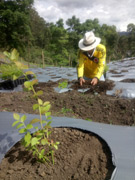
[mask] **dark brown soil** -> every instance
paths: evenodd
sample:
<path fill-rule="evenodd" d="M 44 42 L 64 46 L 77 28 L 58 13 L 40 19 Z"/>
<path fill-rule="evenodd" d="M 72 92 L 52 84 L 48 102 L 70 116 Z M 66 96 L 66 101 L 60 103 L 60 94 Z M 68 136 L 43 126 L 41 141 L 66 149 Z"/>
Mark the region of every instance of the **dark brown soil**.
<path fill-rule="evenodd" d="M 40 83 L 35 87 L 36 91 L 41 90 L 44 92 L 41 98 L 44 101 L 50 101 L 51 105 L 52 105 L 51 110 L 53 116 L 63 116 L 79 118 L 87 120 L 91 120 L 94 122 L 98 122 L 116 125 L 127 125 L 131 126 L 135 125 L 135 99 L 120 98 L 119 95 L 122 92 L 119 90 L 115 92 L 115 96 L 106 95 L 106 90 L 111 90 L 113 86 L 113 82 L 108 80 L 105 82 L 99 82 L 99 84 L 95 86 L 91 86 L 89 81 L 85 83 L 81 88 L 77 81 L 70 82 L 71 86 L 74 90 L 63 93 L 57 93 L 54 89 L 54 87 L 58 87 L 59 82 Z M 0 111 L 5 111 L 25 113 L 34 113 L 32 106 L 37 101 L 31 97 L 31 93 L 27 92 L 13 92 L 11 93 L 0 93 Z M 77 91 L 77 89 L 84 89 L 89 87 L 90 89 L 86 92 L 82 93 Z"/>
<path fill-rule="evenodd" d="M 53 138 L 60 142 L 59 148 L 55 156 L 56 158 L 54 166 L 50 164 L 49 166 L 45 164 L 40 164 L 32 159 L 30 155 L 27 157 L 28 153 L 23 150 L 19 143 L 11 149 L 2 162 L 0 168 L 0 179 L 5 180 L 11 179 L 16 180 L 21 180 L 26 179 L 30 180 L 34 179 L 61 180 L 66 180 L 70 179 L 83 180 L 87 179 L 94 180 L 109 180 L 114 167 L 112 164 L 110 151 L 106 143 L 98 137 L 92 134 L 75 129 L 63 128 L 53 128 Z M 37 90 L 43 90 L 45 94 L 40 97 L 44 101 L 50 101 L 52 106 L 51 111 L 53 116 L 63 116 L 70 117 L 79 118 L 91 121 L 96 122 L 119 125 L 126 125 L 131 126 L 135 125 L 135 99 L 127 99 L 119 98 L 117 91 L 115 96 L 110 96 L 106 95 L 106 91 L 112 89 L 113 85 L 113 81 L 100 82 L 94 87 L 90 85 L 90 82 L 86 82 L 81 88 L 77 81 L 73 81 L 68 83 L 72 85 L 73 90 L 68 92 L 63 93 L 59 93 L 55 92 L 54 87 L 58 87 L 59 82 L 40 83 L 34 87 Z M 31 97 L 31 93 L 27 92 L 13 92 L 11 93 L 0 93 L 0 111 L 5 111 L 25 113 L 37 113 L 32 110 L 32 105 L 37 101 Z M 90 88 L 87 92 L 83 93 L 78 92 L 78 89 L 89 88 Z M 59 81 L 62 82 L 63 80 Z"/>
<path fill-rule="evenodd" d="M 109 72 L 113 74 L 119 74 L 121 73 L 114 70 L 110 70 Z"/>
<path fill-rule="evenodd" d="M 35 161 L 35 159 L 29 154 L 25 150 L 22 146 L 18 143 L 13 147 L 2 162 L 0 168 L 0 179 L 3 180 L 10 180 L 8 179 L 17 180 L 74 180 L 101 180 L 106 179 L 104 180 L 109 180 L 114 167 L 112 166 L 111 155 L 110 151 L 106 144 L 103 140 L 99 139 L 94 135 L 87 132 L 83 132 L 75 129 L 61 128 L 54 128 L 52 138 L 60 141 L 59 149 L 56 151 L 55 158 L 55 165 L 50 164 L 43 164 Z"/>
<path fill-rule="evenodd" d="M 121 82 L 134 83 L 135 83 L 135 79 L 123 79 L 125 80 L 121 80 Z"/>

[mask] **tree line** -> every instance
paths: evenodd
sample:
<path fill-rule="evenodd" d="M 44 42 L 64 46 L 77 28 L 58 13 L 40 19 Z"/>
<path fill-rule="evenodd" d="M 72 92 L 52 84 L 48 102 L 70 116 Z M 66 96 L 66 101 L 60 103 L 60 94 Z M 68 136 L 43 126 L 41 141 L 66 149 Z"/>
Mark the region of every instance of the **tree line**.
<path fill-rule="evenodd" d="M 131 57 L 135 56 L 135 24 L 131 23 L 127 25 L 127 30 L 124 34 L 117 31 L 116 26 L 109 26 L 106 24 L 100 25 L 99 21 L 96 17 L 94 20 L 88 18 L 85 22 L 81 23 L 79 18 L 73 16 L 65 21 L 66 29 L 64 25 L 64 20 L 61 18 L 55 23 L 46 22 L 44 19 L 39 16 L 37 12 L 33 7 L 34 0 L 1 0 L 0 3 L 0 50 L 10 50 L 15 47 L 19 52 L 21 57 L 23 57 L 26 61 L 41 64 L 44 57 L 45 63 L 49 65 L 60 66 L 70 66 L 75 67 L 77 63 L 78 47 L 78 42 L 83 36 L 85 32 L 93 30 L 96 36 L 101 37 L 101 43 L 105 45 L 107 50 L 107 61 L 122 59 L 127 57 Z"/>

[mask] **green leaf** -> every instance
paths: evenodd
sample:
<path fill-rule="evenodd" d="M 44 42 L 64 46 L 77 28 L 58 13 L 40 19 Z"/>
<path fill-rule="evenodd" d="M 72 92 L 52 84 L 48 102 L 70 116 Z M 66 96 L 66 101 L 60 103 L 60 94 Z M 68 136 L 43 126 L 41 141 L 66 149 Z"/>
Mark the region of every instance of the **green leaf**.
<path fill-rule="evenodd" d="M 27 118 L 26 115 L 23 115 L 21 118 L 21 122 L 24 122 L 26 119 Z"/>
<path fill-rule="evenodd" d="M 32 129 L 33 128 L 32 124 L 28 124 L 26 127 L 26 129 Z"/>
<path fill-rule="evenodd" d="M 30 88 L 32 84 L 31 85 L 31 81 L 26 81 L 25 80 L 24 85 L 26 88 Z"/>
<path fill-rule="evenodd" d="M 44 114 L 46 111 L 45 107 L 41 107 L 41 114 Z"/>
<path fill-rule="evenodd" d="M 16 80 L 18 77 L 15 75 L 13 75 L 13 80 Z"/>
<path fill-rule="evenodd" d="M 59 83 L 58 87 L 64 89 L 62 88 L 66 88 L 68 84 L 68 82 L 66 81 L 62 81 L 64 82 Z"/>
<path fill-rule="evenodd" d="M 40 119 L 35 118 L 31 120 L 30 123 L 30 124 L 34 124 L 35 123 L 40 122 Z"/>
<path fill-rule="evenodd" d="M 43 95 L 43 91 L 41 90 L 37 92 L 36 95 L 38 96 Z"/>
<path fill-rule="evenodd" d="M 40 105 L 44 104 L 42 103 L 44 102 L 40 99 L 38 99 L 39 106 Z"/>
<path fill-rule="evenodd" d="M 13 127 L 21 121 L 16 121 L 12 124 L 12 128 Z"/>
<path fill-rule="evenodd" d="M 32 89 L 32 87 L 27 88 L 30 92 Z"/>
<path fill-rule="evenodd" d="M 20 115 L 16 113 L 14 113 L 13 116 L 15 120 L 19 121 L 20 119 Z"/>
<path fill-rule="evenodd" d="M 53 122 L 51 121 L 50 121 L 46 124 L 49 125 Z"/>
<path fill-rule="evenodd" d="M 39 144 L 38 140 L 35 136 L 33 139 L 32 137 L 31 144 L 33 146 L 37 144 Z"/>
<path fill-rule="evenodd" d="M 10 55 L 10 59 L 11 61 L 18 60 L 19 54 L 17 50 L 15 49 L 13 49 Z"/>
<path fill-rule="evenodd" d="M 49 101 L 45 101 L 47 102 L 44 102 L 43 106 L 45 106 L 51 103 Z"/>
<path fill-rule="evenodd" d="M 42 149 L 41 152 L 42 156 L 44 156 L 45 149 Z"/>
<path fill-rule="evenodd" d="M 42 107 L 42 111 L 40 112 L 44 113 L 48 112 L 50 110 L 51 106 L 49 103 L 47 106 Z"/>
<path fill-rule="evenodd" d="M 48 119 L 46 120 L 51 120 L 53 118 L 50 116 L 46 118 Z"/>
<path fill-rule="evenodd" d="M 34 104 L 33 106 L 33 110 L 35 110 L 39 108 L 39 104 Z"/>
<path fill-rule="evenodd" d="M 49 129 L 53 128 L 49 125 L 45 125 L 44 128 Z"/>
<path fill-rule="evenodd" d="M 25 75 L 31 75 L 29 74 L 35 75 L 35 73 L 31 71 L 27 71 L 26 73 L 25 71 Z"/>
<path fill-rule="evenodd" d="M 61 143 L 59 142 L 54 143 L 57 145 L 58 145 Z"/>
<path fill-rule="evenodd" d="M 46 112 L 45 115 L 46 117 L 51 115 L 51 112 Z"/>
<path fill-rule="evenodd" d="M 40 159 L 44 158 L 43 157 L 43 155 L 41 154 L 37 157 Z"/>
<path fill-rule="evenodd" d="M 20 124 L 15 128 L 18 129 L 23 126 L 24 126 L 22 123 Z"/>
<path fill-rule="evenodd" d="M 51 107 L 51 104 L 47 104 L 49 105 L 45 106 L 46 110 L 47 113 L 50 109 Z"/>
<path fill-rule="evenodd" d="M 24 140 L 27 142 L 30 142 L 31 138 L 31 134 L 29 133 L 28 133 L 24 136 Z"/>
<path fill-rule="evenodd" d="M 44 128 L 43 132 L 45 133 L 49 132 L 47 131 L 49 130 Z"/>
<path fill-rule="evenodd" d="M 48 129 L 51 128 L 53 128 L 49 125 L 53 122 L 51 121 L 49 121 L 44 127 Z"/>
<path fill-rule="evenodd" d="M 25 133 L 27 131 L 24 127 L 23 129 L 20 129 L 19 131 L 20 135 L 21 133 Z"/>
<path fill-rule="evenodd" d="M 34 86 L 32 85 L 38 84 L 38 79 L 35 79 L 31 81 L 31 85 Z"/>
<path fill-rule="evenodd" d="M 47 139 L 42 139 L 41 142 L 42 145 L 48 144 L 46 143 L 48 142 Z"/>
<path fill-rule="evenodd" d="M 48 122 L 44 120 L 43 121 L 42 119 L 42 123 L 45 124 Z"/>
<path fill-rule="evenodd" d="M 33 153 L 33 156 L 35 156 L 36 152 L 35 150 Z"/>
<path fill-rule="evenodd" d="M 57 151 L 58 149 L 58 147 L 55 143 L 54 147 Z"/>
<path fill-rule="evenodd" d="M 9 58 L 10 58 L 10 53 L 6 51 L 4 51 L 3 54 Z"/>

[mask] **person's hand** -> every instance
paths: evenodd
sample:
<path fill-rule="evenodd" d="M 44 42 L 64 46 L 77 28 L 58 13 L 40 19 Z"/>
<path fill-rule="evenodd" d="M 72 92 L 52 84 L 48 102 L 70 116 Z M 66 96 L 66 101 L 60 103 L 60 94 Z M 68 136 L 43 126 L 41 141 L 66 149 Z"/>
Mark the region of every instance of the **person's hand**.
<path fill-rule="evenodd" d="M 84 82 L 85 84 L 85 80 L 83 78 L 79 78 L 79 82 L 81 87 Z"/>
<path fill-rule="evenodd" d="M 98 82 L 98 77 L 97 79 L 96 77 L 92 79 L 91 83 L 93 86 L 97 84 Z"/>

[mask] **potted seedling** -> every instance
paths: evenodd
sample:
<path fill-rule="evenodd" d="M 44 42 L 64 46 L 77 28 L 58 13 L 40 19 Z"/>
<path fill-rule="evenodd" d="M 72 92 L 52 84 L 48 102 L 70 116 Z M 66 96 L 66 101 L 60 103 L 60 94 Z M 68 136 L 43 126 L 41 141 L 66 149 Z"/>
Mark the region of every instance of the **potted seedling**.
<path fill-rule="evenodd" d="M 28 69 L 28 67 L 20 62 L 19 60 L 18 62 L 19 56 L 18 50 L 14 49 L 10 53 L 6 51 L 5 50 L 4 55 L 8 58 L 9 62 L 10 63 L 2 64 L 1 63 L 0 70 L 0 78 L 2 79 L 0 83 L 0 89 L 13 89 L 19 85 L 25 83 L 23 82 L 27 80 L 28 79 L 32 79 L 32 76 L 29 74 L 27 74 L 27 78 L 25 75 L 24 77 L 24 70 L 27 69 Z"/>
<path fill-rule="evenodd" d="M 27 118 L 24 114 L 21 118 L 19 114 L 15 113 L 13 115 L 15 120 L 12 126 L 16 126 L 16 127 L 19 131 L 20 134 L 24 133 L 24 137 L 22 140 L 22 144 L 26 149 L 27 150 L 32 152 L 33 156 L 35 156 L 39 162 L 49 162 L 51 157 L 53 163 L 54 165 L 54 149 L 58 150 L 58 146 L 59 142 L 54 142 L 51 138 L 50 140 L 49 136 L 51 133 L 51 113 L 50 111 L 51 105 L 49 101 L 44 102 L 38 97 L 44 93 L 41 91 L 36 92 L 34 89 L 34 85 L 38 83 L 38 81 L 39 80 L 35 79 L 31 81 L 26 81 L 24 84 L 25 88 L 29 89 L 28 90 L 33 92 L 34 96 L 37 100 L 37 103 L 33 105 L 33 110 L 38 110 L 39 114 L 39 118 L 35 118 L 31 120 L 29 124 L 26 125 L 25 122 Z M 40 126 L 34 126 L 32 125 L 37 124 L 38 122 Z M 45 120 L 44 121 L 42 117 L 43 115 L 45 116 Z M 34 129 L 36 132 L 32 134 L 31 133 Z"/>
<path fill-rule="evenodd" d="M 58 149 L 58 146 L 59 142 L 54 142 L 51 138 L 50 140 L 49 136 L 51 133 L 51 113 L 50 111 L 51 105 L 49 101 L 44 102 L 39 98 L 43 93 L 43 91 L 35 91 L 34 86 L 39 82 L 36 78 L 31 81 L 26 81 L 24 83 L 25 88 L 29 91 L 33 91 L 33 97 L 37 99 L 37 103 L 33 105 L 33 110 L 38 111 L 39 115 L 39 118 L 35 118 L 33 119 L 28 123 L 26 123 L 27 116 L 25 115 L 20 116 L 19 114 L 15 113 L 14 112 L 13 116 L 15 120 L 13 124 L 12 123 L 13 128 L 15 125 L 20 134 L 24 134 L 24 136 L 22 140 L 22 144 L 28 151 L 32 152 L 33 156 L 37 158 L 38 161 L 42 162 L 46 162 L 50 161 L 50 155 L 53 163 L 54 165 L 54 149 Z M 26 68 L 26 66 L 22 64 L 22 63 L 18 61 L 18 54 L 17 50 L 14 49 L 11 53 L 11 54 L 7 52 L 5 53 L 10 59 L 16 67 L 18 71 L 22 73 L 26 80 L 28 75 L 32 75 L 35 77 L 37 76 L 31 71 L 23 72 L 22 70 Z M 37 126 L 33 126 L 38 123 L 39 125 Z M 44 114 L 45 118 L 43 120 L 43 116 Z M 31 131 L 32 132 L 35 131 L 32 135 Z"/>

